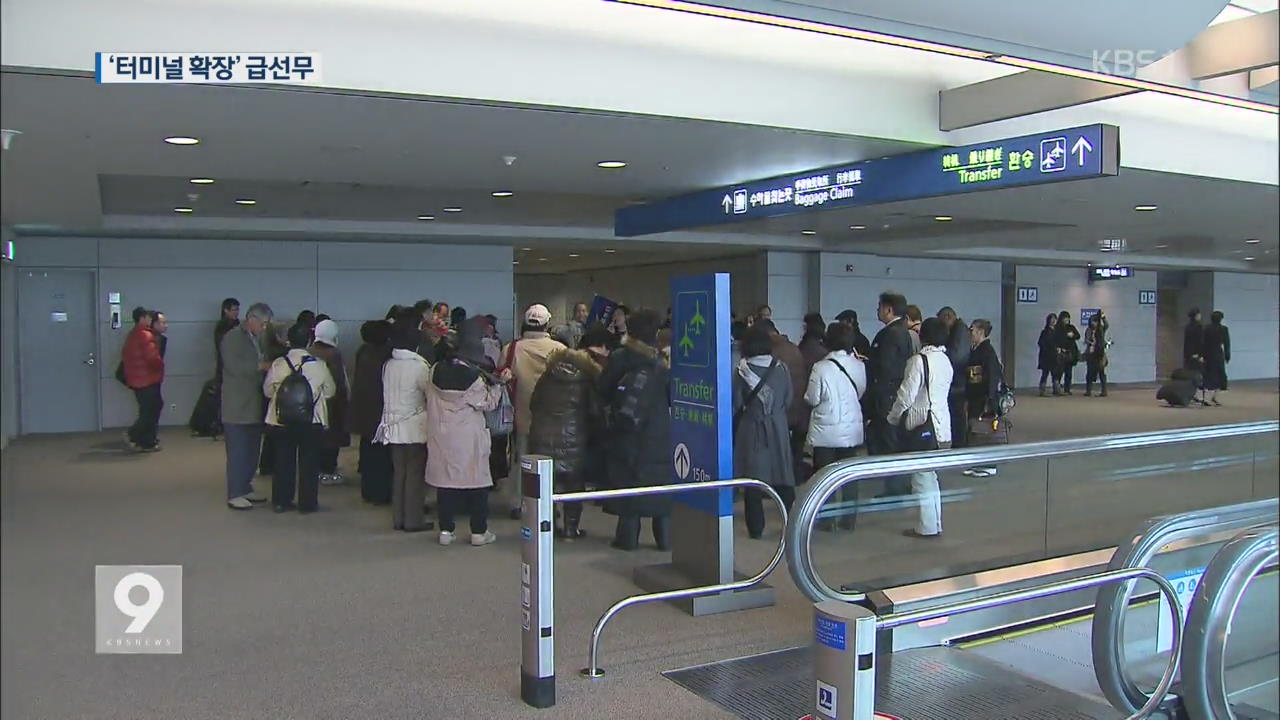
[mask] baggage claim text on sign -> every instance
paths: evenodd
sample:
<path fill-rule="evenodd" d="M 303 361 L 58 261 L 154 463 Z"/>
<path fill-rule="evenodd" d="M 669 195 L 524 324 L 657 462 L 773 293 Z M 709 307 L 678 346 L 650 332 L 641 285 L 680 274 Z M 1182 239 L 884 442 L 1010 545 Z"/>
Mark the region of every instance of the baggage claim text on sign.
<path fill-rule="evenodd" d="M 1098 124 L 953 148 L 934 149 L 783 176 L 687 194 L 644 205 L 619 209 L 615 213 L 615 235 L 626 237 L 788 215 L 822 209 L 859 206 L 979 191 L 1116 175 L 1119 167 L 1118 127 Z"/>

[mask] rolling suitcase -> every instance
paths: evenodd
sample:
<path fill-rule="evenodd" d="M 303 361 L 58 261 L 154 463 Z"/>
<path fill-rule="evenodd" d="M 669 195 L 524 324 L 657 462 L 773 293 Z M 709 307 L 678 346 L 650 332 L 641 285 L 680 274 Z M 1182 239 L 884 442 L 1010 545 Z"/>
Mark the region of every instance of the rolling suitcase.
<path fill-rule="evenodd" d="M 204 384 L 196 401 L 189 420 L 189 427 L 193 436 L 217 438 L 222 432 L 220 417 L 220 393 L 215 380 L 211 379 Z"/>

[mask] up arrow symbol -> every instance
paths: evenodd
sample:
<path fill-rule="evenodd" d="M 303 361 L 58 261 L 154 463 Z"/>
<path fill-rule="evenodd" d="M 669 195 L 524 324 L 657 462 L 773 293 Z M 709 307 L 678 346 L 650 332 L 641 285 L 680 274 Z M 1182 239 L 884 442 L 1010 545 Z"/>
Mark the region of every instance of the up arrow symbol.
<path fill-rule="evenodd" d="M 722 204 L 725 213 L 730 213 L 732 208 L 733 204 L 732 198 L 727 194 L 723 197 Z"/>
<path fill-rule="evenodd" d="M 1083 136 L 1079 136 L 1072 148 L 1072 153 L 1077 156 L 1077 161 L 1079 166 L 1083 166 L 1085 162 L 1085 154 L 1094 149 L 1092 145 Z"/>

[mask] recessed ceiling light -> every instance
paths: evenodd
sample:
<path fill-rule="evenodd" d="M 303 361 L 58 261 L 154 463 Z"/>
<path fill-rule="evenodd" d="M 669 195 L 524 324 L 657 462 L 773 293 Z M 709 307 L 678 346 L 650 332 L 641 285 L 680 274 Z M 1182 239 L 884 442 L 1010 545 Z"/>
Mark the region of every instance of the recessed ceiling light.
<path fill-rule="evenodd" d="M 187 207 L 175 207 L 172 211 L 179 213 L 192 213 L 194 208 Z"/>
<path fill-rule="evenodd" d="M 164 138 L 164 142 L 173 145 L 194 145 L 199 144 L 200 140 L 198 138 L 186 136 L 173 136 Z"/>
<path fill-rule="evenodd" d="M 431 221 L 435 219 L 435 216 L 431 215 L 420 215 L 415 219 L 422 221 Z"/>
<path fill-rule="evenodd" d="M 1158 244 L 1153 247 L 1156 249 L 1163 249 L 1168 247 L 1168 245 L 1166 244 Z"/>
<path fill-rule="evenodd" d="M 597 163 L 597 166 L 604 169 L 618 169 L 626 167 L 627 163 L 623 161 L 610 160 L 608 161 L 601 161 Z"/>
<path fill-rule="evenodd" d="M 866 225 L 851 225 L 850 228 L 852 230 L 862 230 L 866 229 Z"/>
<path fill-rule="evenodd" d="M 513 196 L 515 194 L 511 191 L 495 191 L 490 194 L 496 198 L 505 198 Z"/>
<path fill-rule="evenodd" d="M 546 261 L 549 259 L 545 257 L 541 257 L 537 259 L 540 261 Z"/>
<path fill-rule="evenodd" d="M 810 236 L 818 234 L 817 233 L 817 231 L 811 230 L 805 230 L 801 231 L 801 235 L 806 235 Z"/>
<path fill-rule="evenodd" d="M 215 181 L 211 178 L 192 178 L 188 181 L 192 184 L 213 184 Z"/>
<path fill-rule="evenodd" d="M 1153 211 L 1159 208 L 1157 205 L 1136 205 L 1134 208 L 1135 211 Z"/>
<path fill-rule="evenodd" d="M 532 251 L 532 248 L 528 247 L 522 247 L 521 250 L 527 252 Z"/>
<path fill-rule="evenodd" d="M 1255 238 L 1248 238 L 1243 241 L 1247 244 L 1255 245 L 1260 243 L 1260 240 Z"/>
<path fill-rule="evenodd" d="M 460 207 L 446 207 L 441 209 L 445 212 L 452 213 L 459 213 L 464 210 Z"/>
<path fill-rule="evenodd" d="M 235 203 L 241 205 L 245 206 L 249 206 L 256 205 L 256 200 L 248 198 L 235 199 Z"/>
<path fill-rule="evenodd" d="M 571 253 L 567 256 L 571 258 L 576 258 L 580 257 L 580 254 L 576 253 Z"/>
<path fill-rule="evenodd" d="M 517 260 L 516 260 L 511 263 L 514 265 L 518 265 L 521 263 Z"/>
<path fill-rule="evenodd" d="M 613 254 L 617 252 L 616 249 L 607 249 L 606 248 L 605 253 L 609 254 Z"/>
<path fill-rule="evenodd" d="M 1252 261 L 1256 260 L 1256 258 L 1252 256 L 1247 256 L 1243 259 L 1246 261 Z"/>
<path fill-rule="evenodd" d="M 933 218 L 936 222 L 948 222 L 953 220 L 952 216 L 940 215 Z"/>

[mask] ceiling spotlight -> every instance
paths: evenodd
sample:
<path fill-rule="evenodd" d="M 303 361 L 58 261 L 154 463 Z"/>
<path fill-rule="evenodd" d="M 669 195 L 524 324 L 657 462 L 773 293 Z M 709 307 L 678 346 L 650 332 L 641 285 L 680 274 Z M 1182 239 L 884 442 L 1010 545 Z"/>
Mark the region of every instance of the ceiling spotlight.
<path fill-rule="evenodd" d="M 443 212 L 452 213 L 459 213 L 464 210 L 460 207 L 446 207 L 442 208 Z"/>
<path fill-rule="evenodd" d="M 953 220 L 952 216 L 940 215 L 933 218 L 936 222 L 948 222 Z"/>
<path fill-rule="evenodd" d="M 212 184 L 215 182 L 214 179 L 208 178 L 192 178 L 188 181 L 192 184 Z"/>
<path fill-rule="evenodd" d="M 1158 244 L 1153 247 L 1156 249 L 1163 249 L 1168 247 L 1168 245 L 1166 244 Z"/>
<path fill-rule="evenodd" d="M 1256 238 L 1248 238 L 1243 241 L 1247 244 L 1255 245 L 1260 243 L 1260 240 Z"/>
<path fill-rule="evenodd" d="M 164 138 L 164 142 L 173 145 L 194 145 L 199 144 L 200 140 L 198 138 L 186 136 L 173 136 Z"/>
<path fill-rule="evenodd" d="M 576 258 L 580 257 L 580 254 L 576 253 L 571 253 L 567 256 L 571 258 Z"/>
<path fill-rule="evenodd" d="M 1246 261 L 1255 261 L 1256 259 L 1255 257 L 1251 256 L 1247 256 L 1243 259 Z"/>
<path fill-rule="evenodd" d="M 811 230 L 805 230 L 801 231 L 802 236 L 803 235 L 811 236 L 817 234 L 817 231 Z"/>
<path fill-rule="evenodd" d="M 532 248 L 530 247 L 522 247 L 521 250 L 527 252 L 532 251 Z"/>
<path fill-rule="evenodd" d="M 256 205 L 257 200 L 248 198 L 235 199 L 235 203 L 244 206 L 249 206 Z"/>
<path fill-rule="evenodd" d="M 866 229 L 866 225 L 852 225 L 848 228 L 851 230 L 862 230 Z"/>
<path fill-rule="evenodd" d="M 518 265 L 521 263 L 517 260 L 512 262 L 513 265 Z"/>
<path fill-rule="evenodd" d="M 613 254 L 617 252 L 616 249 L 613 249 L 609 248 L 611 249 L 606 249 L 604 252 L 608 254 Z"/>
<path fill-rule="evenodd" d="M 187 207 L 175 207 L 172 211 L 179 213 L 192 213 L 194 208 Z"/>
<path fill-rule="evenodd" d="M 1153 205 L 1136 205 L 1134 208 L 1135 211 L 1141 211 L 1139 212 L 1148 211 L 1154 211 L 1158 209 L 1157 205 L 1151 204 Z"/>
<path fill-rule="evenodd" d="M 549 259 L 545 257 L 541 257 L 537 259 L 540 261 L 546 261 Z"/>
<path fill-rule="evenodd" d="M 626 167 L 627 163 L 623 161 L 610 160 L 608 161 L 601 161 L 597 163 L 597 167 L 604 169 L 618 169 Z"/>
<path fill-rule="evenodd" d="M 1105 247 L 1105 246 L 1100 248 L 1100 252 L 1108 253 L 1113 251 L 1111 247 Z"/>
<path fill-rule="evenodd" d="M 431 215 L 420 215 L 415 219 L 422 221 L 431 221 L 435 219 L 435 216 Z"/>
<path fill-rule="evenodd" d="M 505 198 L 510 197 L 514 195 L 514 193 L 510 191 L 495 191 L 491 193 L 492 197 L 497 198 Z"/>

